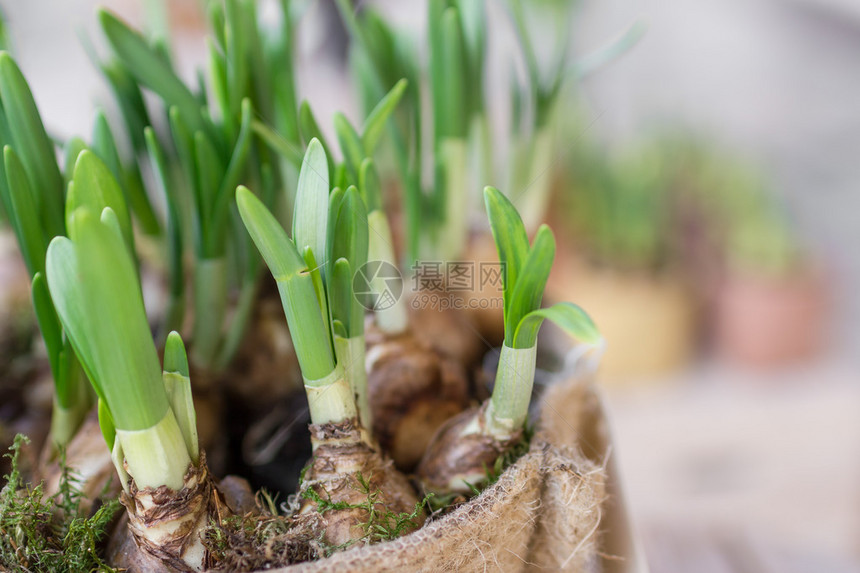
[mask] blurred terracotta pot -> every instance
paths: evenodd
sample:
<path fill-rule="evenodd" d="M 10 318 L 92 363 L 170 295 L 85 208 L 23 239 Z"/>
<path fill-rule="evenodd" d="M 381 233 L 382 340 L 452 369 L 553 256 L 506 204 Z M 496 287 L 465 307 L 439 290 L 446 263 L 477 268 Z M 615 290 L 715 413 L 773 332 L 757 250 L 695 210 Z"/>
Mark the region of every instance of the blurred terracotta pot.
<path fill-rule="evenodd" d="M 765 368 L 782 366 L 812 358 L 824 348 L 829 317 L 829 300 L 826 277 L 821 270 L 807 267 L 789 275 L 777 276 L 754 276 L 747 274 L 735 274 L 725 278 L 717 294 L 714 321 L 714 343 L 718 354 L 729 360 L 746 365 Z"/>
<path fill-rule="evenodd" d="M 694 300 L 685 282 L 676 274 L 667 272 L 656 275 L 644 272 L 621 271 L 585 263 L 557 259 L 557 264 L 550 277 L 545 304 L 553 302 L 568 301 L 578 304 L 589 313 L 606 339 L 607 345 L 600 367 L 600 378 L 610 384 L 626 384 L 675 371 L 689 364 L 695 350 L 696 336 L 696 316 Z"/>

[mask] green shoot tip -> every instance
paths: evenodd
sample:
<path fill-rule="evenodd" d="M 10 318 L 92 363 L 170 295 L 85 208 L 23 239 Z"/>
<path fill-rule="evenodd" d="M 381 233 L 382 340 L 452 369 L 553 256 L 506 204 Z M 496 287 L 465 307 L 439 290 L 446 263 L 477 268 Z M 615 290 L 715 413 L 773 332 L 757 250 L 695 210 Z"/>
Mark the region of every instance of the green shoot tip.
<path fill-rule="evenodd" d="M 190 373 L 185 346 L 180 334 L 175 331 L 171 331 L 166 340 L 164 353 L 163 368 L 164 372 L 172 372 L 177 373 L 184 377 L 189 377 Z"/>

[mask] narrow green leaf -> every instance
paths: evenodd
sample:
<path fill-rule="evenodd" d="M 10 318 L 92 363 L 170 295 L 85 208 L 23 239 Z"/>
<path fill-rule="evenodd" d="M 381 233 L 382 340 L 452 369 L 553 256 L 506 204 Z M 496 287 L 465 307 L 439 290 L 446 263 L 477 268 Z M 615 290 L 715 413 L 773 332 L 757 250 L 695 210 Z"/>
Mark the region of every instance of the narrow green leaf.
<path fill-rule="evenodd" d="M 116 427 L 106 402 L 101 397 L 98 401 L 98 406 L 97 408 L 99 425 L 104 439 L 107 445 L 109 450 L 113 450 L 116 434 Z"/>
<path fill-rule="evenodd" d="M 130 249 L 134 250 L 134 236 L 129 213 L 122 190 L 107 165 L 93 151 L 85 150 L 79 154 L 75 164 L 66 204 L 67 226 L 70 226 L 68 220 L 77 209 L 84 207 L 94 213 L 101 213 L 105 207 L 109 207 L 115 214 L 124 238 Z"/>
<path fill-rule="evenodd" d="M 500 192 L 492 187 L 485 187 L 484 192 L 485 204 L 492 232 L 497 248 L 500 262 L 503 268 L 504 306 L 506 314 L 510 308 L 514 288 L 526 259 L 529 248 L 528 237 L 523 223 L 513 204 Z"/>
<path fill-rule="evenodd" d="M 230 111 L 229 95 L 227 75 L 227 67 L 224 55 L 211 36 L 206 38 L 209 51 L 209 71 L 210 79 L 214 94 L 214 98 L 218 105 L 221 115 L 225 117 L 224 123 L 229 132 L 231 123 L 228 119 Z"/>
<path fill-rule="evenodd" d="M 335 259 L 346 258 L 354 268 L 358 269 L 367 262 L 368 252 L 368 232 L 367 211 L 364 203 L 360 196 L 356 187 L 352 186 L 347 189 L 339 206 L 335 227 L 334 242 L 331 248 L 331 254 Z"/>
<path fill-rule="evenodd" d="M 333 156 L 331 152 L 331 147 L 327 142 L 320 129 L 308 102 L 304 100 L 299 107 L 299 126 L 302 139 L 309 145 L 312 139 L 317 139 L 324 149 L 328 164 L 328 171 L 330 179 L 333 178 L 335 166 Z"/>
<path fill-rule="evenodd" d="M 432 23 L 430 33 L 432 97 L 433 101 L 434 138 L 437 146 L 442 139 L 449 137 L 466 137 L 469 123 L 466 114 L 467 99 L 465 91 L 465 53 L 458 11 L 453 6 L 444 9 L 436 27 Z M 433 5 L 442 3 L 431 0 L 431 14 L 437 11 L 438 7 Z"/>
<path fill-rule="evenodd" d="M 207 81 L 205 72 L 201 67 L 196 70 L 195 76 L 197 83 L 197 91 L 196 95 L 200 106 L 206 109 L 206 114 L 211 120 L 211 115 L 209 115 L 209 101 Z"/>
<path fill-rule="evenodd" d="M 115 139 L 108 123 L 107 119 L 102 111 L 97 110 L 93 130 L 91 150 L 100 158 L 111 172 L 117 181 L 122 181 L 122 165 L 116 145 Z"/>
<path fill-rule="evenodd" d="M 5 145 L 14 145 L 14 137 L 6 115 L 5 107 L 2 102 L 2 98 L 0 98 L 0 144 Z M 5 174 L 3 178 L 5 181 Z"/>
<path fill-rule="evenodd" d="M 229 284 L 229 262 L 226 256 L 209 258 L 204 256 L 193 259 L 193 293 L 192 302 L 194 310 L 193 321 L 194 344 L 192 348 L 191 360 L 199 367 L 212 370 L 218 359 L 222 340 L 228 302 Z"/>
<path fill-rule="evenodd" d="M 380 177 L 378 171 L 375 166 L 373 159 L 368 157 L 362 162 L 359 177 L 358 188 L 369 212 L 383 208 L 382 195 L 382 187 Z"/>
<path fill-rule="evenodd" d="M 185 287 L 183 257 L 182 212 L 179 198 L 169 171 L 165 154 L 152 127 L 146 127 L 144 134 L 147 150 L 155 180 L 165 196 L 168 216 L 167 235 L 167 249 L 169 288 L 170 298 L 165 320 L 168 329 L 173 329 L 175 322 L 177 327 L 184 315 L 184 301 L 183 296 Z"/>
<path fill-rule="evenodd" d="M 4 161 L 0 161 L 0 222 L 4 222 L 9 221 L 12 225 L 14 230 L 14 222 L 12 219 L 13 208 L 11 204 L 11 193 L 8 186 L 7 176 Z M 4 148 L 11 139 L 4 136 L 4 129 L 6 125 L 6 120 L 2 108 L 2 104 L 0 104 L 0 146 L 1 144 Z"/>
<path fill-rule="evenodd" d="M 136 158 L 124 169 L 122 186 L 126 193 L 128 204 L 140 224 L 141 230 L 146 234 L 152 236 L 161 236 L 161 223 L 154 209 L 144 184 L 139 165 Z"/>
<path fill-rule="evenodd" d="M 379 75 L 377 71 L 375 62 L 371 60 L 367 52 L 359 46 L 354 44 L 350 48 L 348 55 L 351 75 L 355 79 L 358 98 L 361 103 L 361 108 L 368 115 L 384 95 Z"/>
<path fill-rule="evenodd" d="M 270 127 L 260 121 L 254 120 L 252 123 L 252 128 L 255 134 L 263 140 L 268 146 L 281 155 L 296 167 L 300 167 L 303 159 L 303 154 L 301 148 L 294 143 L 284 138 Z"/>
<path fill-rule="evenodd" d="M 249 93 L 253 94 L 255 107 L 262 116 L 270 119 L 274 119 L 273 94 L 273 79 L 270 74 L 263 43 L 261 24 L 258 17 L 257 10 L 258 0 L 240 0 L 240 8 L 242 12 L 245 29 L 246 61 L 256 63 L 249 67 Z"/>
<path fill-rule="evenodd" d="M 257 270 L 261 267 L 259 254 L 254 251 L 245 269 L 245 273 L 229 326 L 223 337 L 223 342 L 215 368 L 219 371 L 223 371 L 231 363 L 233 358 L 240 347 L 256 306 L 259 283 Z M 247 236 L 245 240 L 241 245 L 244 251 L 256 249 Z M 237 225 L 237 229 L 241 231 L 241 225 Z"/>
<path fill-rule="evenodd" d="M 226 39 L 225 35 L 226 23 L 224 11 L 224 6 L 222 2 L 209 2 L 206 6 L 206 13 L 209 23 L 209 29 L 211 32 L 211 39 L 215 42 L 219 49 L 224 50 L 226 46 Z"/>
<path fill-rule="evenodd" d="M 243 186 L 239 186 L 236 193 L 237 203 L 241 217 L 249 233 L 274 277 L 276 281 L 285 281 L 307 270 L 307 265 L 282 227 L 261 201 L 249 190 Z"/>
<path fill-rule="evenodd" d="M 0 12 L 0 50 L 4 50 L 11 51 L 12 47 L 12 42 L 9 35 L 7 20 L 7 17 L 4 11 Z"/>
<path fill-rule="evenodd" d="M 242 98 L 248 91 L 249 74 L 248 33 L 243 11 L 240 9 L 238 0 L 225 0 L 225 34 L 226 46 L 228 91 L 230 108 L 228 117 L 233 121 L 239 116 Z"/>
<path fill-rule="evenodd" d="M 350 181 L 347 167 L 345 163 L 339 163 L 336 167 L 334 177 L 333 186 L 338 188 L 345 189 L 351 185 Z"/>
<path fill-rule="evenodd" d="M 194 139 L 194 144 L 196 168 L 198 179 L 198 194 L 195 206 L 199 223 L 199 231 L 202 241 L 202 247 L 201 254 L 203 258 L 216 258 L 223 255 L 223 239 L 226 234 L 223 229 L 217 227 L 213 215 L 214 204 L 224 171 L 215 147 L 206 135 L 202 132 L 196 132 Z"/>
<path fill-rule="evenodd" d="M 333 266 L 336 260 L 332 255 L 331 248 L 335 241 L 335 234 L 337 231 L 337 220 L 341 203 L 346 192 L 345 188 L 335 187 L 332 191 L 329 197 L 329 203 L 327 217 L 327 229 L 325 263 L 327 275 L 333 272 Z"/>
<path fill-rule="evenodd" d="M 34 100 L 23 74 L 8 53 L 0 52 L 0 95 L 9 129 L 14 140 L 14 146 L 29 178 L 31 188 L 36 195 L 41 215 L 49 237 L 63 234 L 63 181 L 55 156 L 54 146 L 46 132 Z"/>
<path fill-rule="evenodd" d="M 363 42 L 363 32 L 358 20 L 355 8 L 349 0 L 336 0 L 336 5 L 341 18 L 343 21 L 350 35 L 353 37 L 354 41 Z"/>
<path fill-rule="evenodd" d="M 281 136 L 292 144 L 297 146 L 301 144 L 298 120 L 298 101 L 296 93 L 294 65 L 295 58 L 293 45 L 295 34 L 293 19 L 289 13 L 289 8 L 284 8 L 282 12 L 280 25 L 271 37 L 266 38 L 266 59 L 268 66 L 268 73 L 273 95 L 273 115 L 272 122 Z"/>
<path fill-rule="evenodd" d="M 467 57 L 466 76 L 466 94 L 469 99 L 468 114 L 481 113 L 483 106 L 484 64 L 486 48 L 486 34 L 487 20 L 485 4 L 482 0 L 457 0 L 456 5 L 460 15 L 465 51 Z"/>
<path fill-rule="evenodd" d="M 93 374 L 90 378 L 99 396 L 103 395 L 99 380 L 94 374 L 95 362 L 88 346 L 82 346 L 77 344 L 76 336 L 87 337 L 87 312 L 83 305 L 72 303 L 67 304 L 67 298 L 56 297 L 51 290 L 51 283 L 64 283 L 71 286 L 65 287 L 69 292 L 68 299 L 78 296 L 70 290 L 77 287 L 76 281 L 79 281 L 78 258 L 72 241 L 65 237 L 56 237 L 49 246 L 49 254 L 54 251 L 53 264 L 49 259 L 47 265 L 49 272 L 46 278 L 54 307 L 63 325 L 65 335 L 74 347 L 77 355 L 88 374 Z M 70 329 L 63 323 L 67 320 L 83 326 L 82 328 Z M 63 307 L 62 314 L 59 307 Z"/>
<path fill-rule="evenodd" d="M 542 225 L 538 230 L 533 244 L 515 284 L 510 308 L 505 317 L 505 343 L 514 348 L 514 339 L 517 327 L 526 315 L 540 307 L 546 283 L 551 270 L 555 252 L 555 241 L 552 232 L 548 226 Z"/>
<path fill-rule="evenodd" d="M 282 227 L 257 197 L 246 188 L 241 186 L 237 190 L 237 204 L 243 221 L 278 284 L 285 313 L 303 376 L 309 380 L 319 380 L 330 374 L 335 369 L 335 361 L 330 341 L 330 328 L 327 321 L 323 320 L 312 278 L 304 261 Z"/>
<path fill-rule="evenodd" d="M 123 232 L 116 213 L 109 207 L 105 207 L 102 212 L 100 217 L 100 221 L 103 225 L 111 230 L 115 236 L 115 238 L 121 241 L 124 240 Z"/>
<path fill-rule="evenodd" d="M 151 47 L 143 37 L 107 10 L 101 9 L 98 13 L 101 26 L 113 50 L 128 70 L 137 80 L 160 96 L 171 107 L 178 107 L 192 132 L 211 130 L 200 108 L 198 100 L 178 77 L 158 51 Z"/>
<path fill-rule="evenodd" d="M 109 84 L 120 109 L 126 128 L 126 132 L 130 138 L 135 151 L 142 152 L 145 146 L 143 135 L 144 128 L 151 124 L 148 113 L 139 84 L 134 78 L 118 60 L 112 60 L 101 64 L 101 69 Z"/>
<path fill-rule="evenodd" d="M 350 182 L 358 183 L 360 167 L 365 155 L 364 149 L 361 139 L 355 129 L 343 113 L 339 112 L 335 114 L 334 120 L 335 132 L 343 154 L 347 168 L 351 178 Z"/>
<path fill-rule="evenodd" d="M 74 166 L 80 153 L 87 149 L 86 143 L 80 137 L 71 137 L 66 143 L 64 147 L 64 178 L 65 188 L 67 188 L 72 179 L 74 170 Z"/>
<path fill-rule="evenodd" d="M 369 114 L 362 127 L 361 139 L 363 144 L 364 153 L 367 157 L 372 156 L 386 127 L 387 121 L 398 105 L 409 84 L 407 80 L 404 78 L 397 82 L 394 86 L 374 108 Z"/>
<path fill-rule="evenodd" d="M 353 306 L 359 306 L 354 299 L 352 285 L 352 271 L 349 261 L 344 258 L 338 258 L 332 266 L 330 289 L 330 303 L 332 320 L 340 325 L 339 329 L 342 329 L 341 336 L 345 338 L 352 336 L 351 331 L 357 327 L 350 324 L 353 313 Z"/>
<path fill-rule="evenodd" d="M 94 124 L 91 150 L 103 161 L 115 178 L 122 192 L 129 211 L 135 214 L 145 232 L 150 235 L 159 233 L 160 226 L 144 187 L 136 162 L 132 162 L 132 166 L 128 170 L 124 166 L 112 130 L 103 112 L 98 110 Z"/>
<path fill-rule="evenodd" d="M 191 388 L 188 360 L 184 344 L 181 337 L 176 331 L 172 331 L 167 337 L 164 351 L 163 368 L 163 382 L 170 405 L 184 438 L 189 455 L 193 461 L 197 461 L 199 454 L 199 447 L 195 412 Z"/>
<path fill-rule="evenodd" d="M 27 177 L 24 166 L 11 147 L 7 146 L 4 149 L 4 160 L 11 210 L 9 216 L 13 224 L 24 259 L 31 276 L 45 271 L 45 255 L 47 246 L 39 216 L 38 208 Z"/>
<path fill-rule="evenodd" d="M 538 332 L 544 320 L 548 319 L 553 322 L 569 335 L 581 342 L 590 345 L 597 345 L 602 340 L 602 336 L 593 321 L 583 309 L 573 303 L 565 302 L 556 304 L 551 307 L 535 310 L 525 315 L 516 329 L 513 348 L 530 348 L 536 344 Z"/>
<path fill-rule="evenodd" d="M 196 165 L 200 190 L 200 203 L 197 207 L 202 217 L 206 215 L 211 215 L 214 200 L 217 195 L 223 175 L 225 171 L 215 145 L 203 132 L 199 131 L 194 134 L 194 145 Z"/>
<path fill-rule="evenodd" d="M 352 269 L 359 269 L 367 263 L 368 255 L 369 231 L 367 213 L 364 203 L 355 187 L 350 187 L 344 194 L 336 209 L 334 231 L 329 246 L 330 250 L 328 256 L 330 261 L 347 260 Z M 347 300 L 351 303 L 342 309 L 346 314 L 331 315 L 345 325 L 349 336 L 360 336 L 363 332 L 363 320 L 364 310 L 352 296 L 351 282 L 345 287 L 341 283 L 340 288 L 348 288 Z M 343 293 L 334 293 L 333 296 L 344 297 Z"/>
<path fill-rule="evenodd" d="M 320 315 L 323 323 L 327 323 L 329 319 L 329 306 L 326 289 L 326 284 L 323 279 L 323 264 L 317 261 L 310 247 L 306 247 L 303 253 L 303 258 L 307 266 L 307 273 L 310 275 L 320 310 Z"/>
<path fill-rule="evenodd" d="M 313 138 L 307 148 L 299 175 L 293 218 L 293 239 L 297 249 L 301 252 L 309 246 L 317 259 L 322 262 L 326 254 L 326 243 L 330 188 L 328 175 L 326 154 L 319 140 Z"/>
<path fill-rule="evenodd" d="M 47 283 L 43 275 L 40 271 L 34 275 L 31 286 L 31 294 L 37 322 L 45 344 L 52 373 L 55 380 L 60 379 L 60 354 L 64 346 L 61 326 L 48 290 Z"/>
<path fill-rule="evenodd" d="M 333 333 L 336 338 L 344 339 L 348 338 L 348 334 L 346 328 L 342 322 L 338 320 L 331 320 L 332 328 Z M 342 358 L 338 357 L 338 361 L 340 362 Z"/>
<path fill-rule="evenodd" d="M 511 134 L 518 139 L 523 129 L 523 119 L 525 115 L 525 111 L 526 89 L 522 86 L 515 70 L 513 68 L 510 73 L 510 87 L 509 91 L 511 98 L 510 109 L 511 107 Z"/>
<path fill-rule="evenodd" d="M 146 1 L 143 6 L 144 10 L 143 17 L 143 27 L 147 32 L 154 49 L 167 65 L 171 65 L 171 50 L 170 39 L 171 33 L 169 4 L 163 0 Z"/>
<path fill-rule="evenodd" d="M 50 292 L 63 325 L 84 363 L 92 366 L 90 370 L 107 402 L 116 426 L 124 430 L 139 430 L 152 427 L 164 417 L 168 404 L 161 379 L 160 365 L 145 314 L 141 292 L 133 262 L 125 246 L 115 239 L 114 233 L 85 209 L 74 213 L 75 242 L 60 237 L 51 242 L 48 250 L 47 279 Z"/>
<path fill-rule="evenodd" d="M 252 135 L 251 125 L 253 116 L 253 111 L 250 99 L 246 98 L 242 103 L 241 122 L 238 136 L 225 173 L 221 181 L 213 210 L 213 217 L 216 227 L 220 228 L 226 218 L 228 208 L 235 195 L 235 189 L 239 183 L 246 166 L 250 150 Z"/>
<path fill-rule="evenodd" d="M 186 183 L 191 191 L 191 195 L 194 199 L 194 205 L 199 205 L 202 201 L 195 150 L 194 139 L 178 107 L 171 107 L 169 111 L 169 120 L 172 137 Z M 197 229 L 196 234 L 199 243 L 200 229 Z"/>
<path fill-rule="evenodd" d="M 199 446 L 196 415 L 191 388 L 190 378 L 175 372 L 164 371 L 162 375 L 164 389 L 172 412 L 178 425 L 188 454 L 192 461 L 196 463 L 199 458 Z"/>
<path fill-rule="evenodd" d="M 58 355 L 58 361 L 59 365 L 57 375 L 54 379 L 54 386 L 57 405 L 75 418 L 75 430 L 82 421 L 91 405 L 93 396 L 90 384 L 74 351 L 68 342 L 63 345 Z M 60 425 L 66 425 L 62 421 Z"/>

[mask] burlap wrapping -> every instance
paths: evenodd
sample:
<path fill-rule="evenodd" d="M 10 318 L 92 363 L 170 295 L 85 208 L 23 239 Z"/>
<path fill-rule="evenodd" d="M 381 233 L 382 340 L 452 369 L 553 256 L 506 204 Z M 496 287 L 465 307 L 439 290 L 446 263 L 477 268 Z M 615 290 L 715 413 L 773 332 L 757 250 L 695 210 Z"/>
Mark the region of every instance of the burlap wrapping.
<path fill-rule="evenodd" d="M 595 396 L 586 383 L 573 380 L 551 386 L 538 401 L 541 411 L 538 429 L 529 452 L 506 471 L 497 482 L 477 497 L 446 516 L 427 524 L 420 530 L 392 541 L 342 552 L 320 561 L 305 563 L 276 570 L 285 573 L 353 571 L 372 573 L 389 571 L 476 572 L 572 571 L 587 572 L 599 570 L 599 532 L 606 489 L 606 477 L 603 448 L 594 446 L 589 440 L 602 438 L 602 424 Z"/>

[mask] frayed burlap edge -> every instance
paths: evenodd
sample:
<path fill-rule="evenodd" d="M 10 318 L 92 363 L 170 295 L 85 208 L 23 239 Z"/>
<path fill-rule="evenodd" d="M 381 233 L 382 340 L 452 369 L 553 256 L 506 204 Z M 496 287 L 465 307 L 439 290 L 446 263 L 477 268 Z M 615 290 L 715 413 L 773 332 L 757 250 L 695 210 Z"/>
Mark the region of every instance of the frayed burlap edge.
<path fill-rule="evenodd" d="M 521 571 L 591 571 L 597 567 L 601 517 L 606 488 L 605 465 L 600 461 L 602 454 L 587 457 L 582 452 L 593 445 L 580 442 L 580 436 L 593 433 L 595 429 L 585 427 L 596 421 L 596 399 L 585 381 L 568 381 L 549 388 L 540 401 L 542 410 L 538 433 L 533 440 L 530 450 L 479 496 L 447 515 L 406 536 L 388 542 L 338 553 L 326 559 L 274 570 L 285 573 L 420 571 L 446 572 Z"/>

